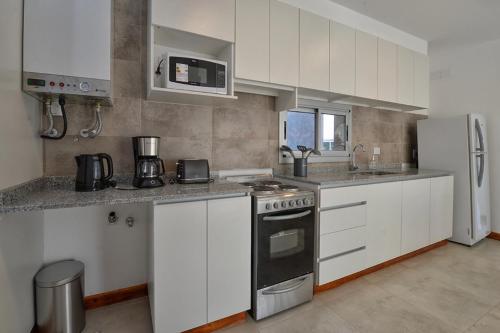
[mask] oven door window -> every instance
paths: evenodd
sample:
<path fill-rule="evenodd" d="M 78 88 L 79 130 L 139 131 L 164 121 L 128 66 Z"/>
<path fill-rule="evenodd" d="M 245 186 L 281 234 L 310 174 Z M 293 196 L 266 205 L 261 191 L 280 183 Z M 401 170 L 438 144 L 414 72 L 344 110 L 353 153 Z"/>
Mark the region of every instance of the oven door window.
<path fill-rule="evenodd" d="M 261 289 L 297 277 L 313 272 L 314 252 L 314 211 L 310 208 L 306 209 L 297 209 L 284 212 L 264 214 L 259 215 L 256 233 L 258 242 L 256 250 L 257 262 L 257 289 Z"/>
<path fill-rule="evenodd" d="M 304 236 L 305 234 L 304 229 L 292 229 L 290 230 L 281 231 L 270 236 L 270 253 L 269 255 L 270 259 L 274 259 L 288 257 L 300 253 L 304 251 L 304 247 L 305 241 Z"/>

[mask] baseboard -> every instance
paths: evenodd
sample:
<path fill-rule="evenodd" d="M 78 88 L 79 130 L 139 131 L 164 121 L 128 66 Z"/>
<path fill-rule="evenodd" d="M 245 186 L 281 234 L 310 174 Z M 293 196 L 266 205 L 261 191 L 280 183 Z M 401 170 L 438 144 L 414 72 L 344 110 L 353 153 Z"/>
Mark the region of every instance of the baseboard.
<path fill-rule="evenodd" d="M 355 273 L 334 281 L 322 285 L 314 286 L 314 292 L 315 294 L 329 290 L 341 286 L 341 285 L 385 268 L 400 262 L 414 257 L 424 253 L 440 247 L 445 246 L 448 242 L 447 240 L 443 240 L 420 249 L 401 256 L 395 258 L 377 265 L 363 270 L 359 272 Z"/>
<path fill-rule="evenodd" d="M 103 293 L 85 297 L 84 300 L 85 307 L 87 310 L 101 307 L 129 300 L 136 298 L 147 296 L 148 294 L 147 284 L 143 284 L 121 289 L 119 289 Z"/>
<path fill-rule="evenodd" d="M 237 314 L 212 322 L 184 332 L 185 333 L 206 333 L 213 332 L 222 328 L 237 324 L 246 321 L 246 312 L 242 312 Z"/>
<path fill-rule="evenodd" d="M 486 237 L 492 239 L 499 241 L 500 241 L 500 233 L 494 232 L 492 232 Z"/>

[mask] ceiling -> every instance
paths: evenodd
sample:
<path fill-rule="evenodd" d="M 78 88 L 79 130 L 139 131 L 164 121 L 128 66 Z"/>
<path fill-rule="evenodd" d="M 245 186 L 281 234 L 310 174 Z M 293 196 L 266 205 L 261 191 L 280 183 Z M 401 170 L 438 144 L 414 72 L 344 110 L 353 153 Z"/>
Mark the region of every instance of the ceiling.
<path fill-rule="evenodd" d="M 500 39 L 500 0 L 495 0 L 331 0 L 336 3 L 421 38 L 430 42 L 429 47 L 441 47 L 480 43 L 486 41 Z"/>

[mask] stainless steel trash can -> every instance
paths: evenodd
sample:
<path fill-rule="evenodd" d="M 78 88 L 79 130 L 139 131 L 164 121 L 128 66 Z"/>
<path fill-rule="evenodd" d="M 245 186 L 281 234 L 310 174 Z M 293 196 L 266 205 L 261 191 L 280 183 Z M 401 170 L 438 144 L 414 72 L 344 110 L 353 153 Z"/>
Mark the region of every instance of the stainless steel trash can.
<path fill-rule="evenodd" d="M 35 276 L 36 300 L 36 322 L 39 333 L 81 333 L 85 326 L 85 312 L 83 300 L 84 288 L 84 263 L 74 260 L 66 260 L 51 264 L 41 269 Z"/>

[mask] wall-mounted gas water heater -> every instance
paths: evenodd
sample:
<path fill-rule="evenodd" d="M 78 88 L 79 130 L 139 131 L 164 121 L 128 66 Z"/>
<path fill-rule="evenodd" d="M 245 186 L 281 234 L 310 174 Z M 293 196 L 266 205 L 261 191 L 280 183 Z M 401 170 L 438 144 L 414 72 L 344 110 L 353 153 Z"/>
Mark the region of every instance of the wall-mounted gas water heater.
<path fill-rule="evenodd" d="M 61 139 L 66 133 L 67 123 L 65 103 L 86 104 L 95 105 L 96 121 L 93 127 L 83 130 L 79 133 L 85 137 L 96 137 L 102 128 L 100 109 L 101 105 L 111 105 L 111 94 L 112 90 L 111 79 L 112 37 L 112 0 L 24 0 L 23 59 L 23 90 L 41 101 L 44 106 L 44 112 L 48 118 L 48 128 L 42 130 L 41 137 L 49 139 Z M 60 132 L 53 125 L 53 111 L 51 107 L 54 101 L 58 101 L 63 119 L 64 127 Z"/>

